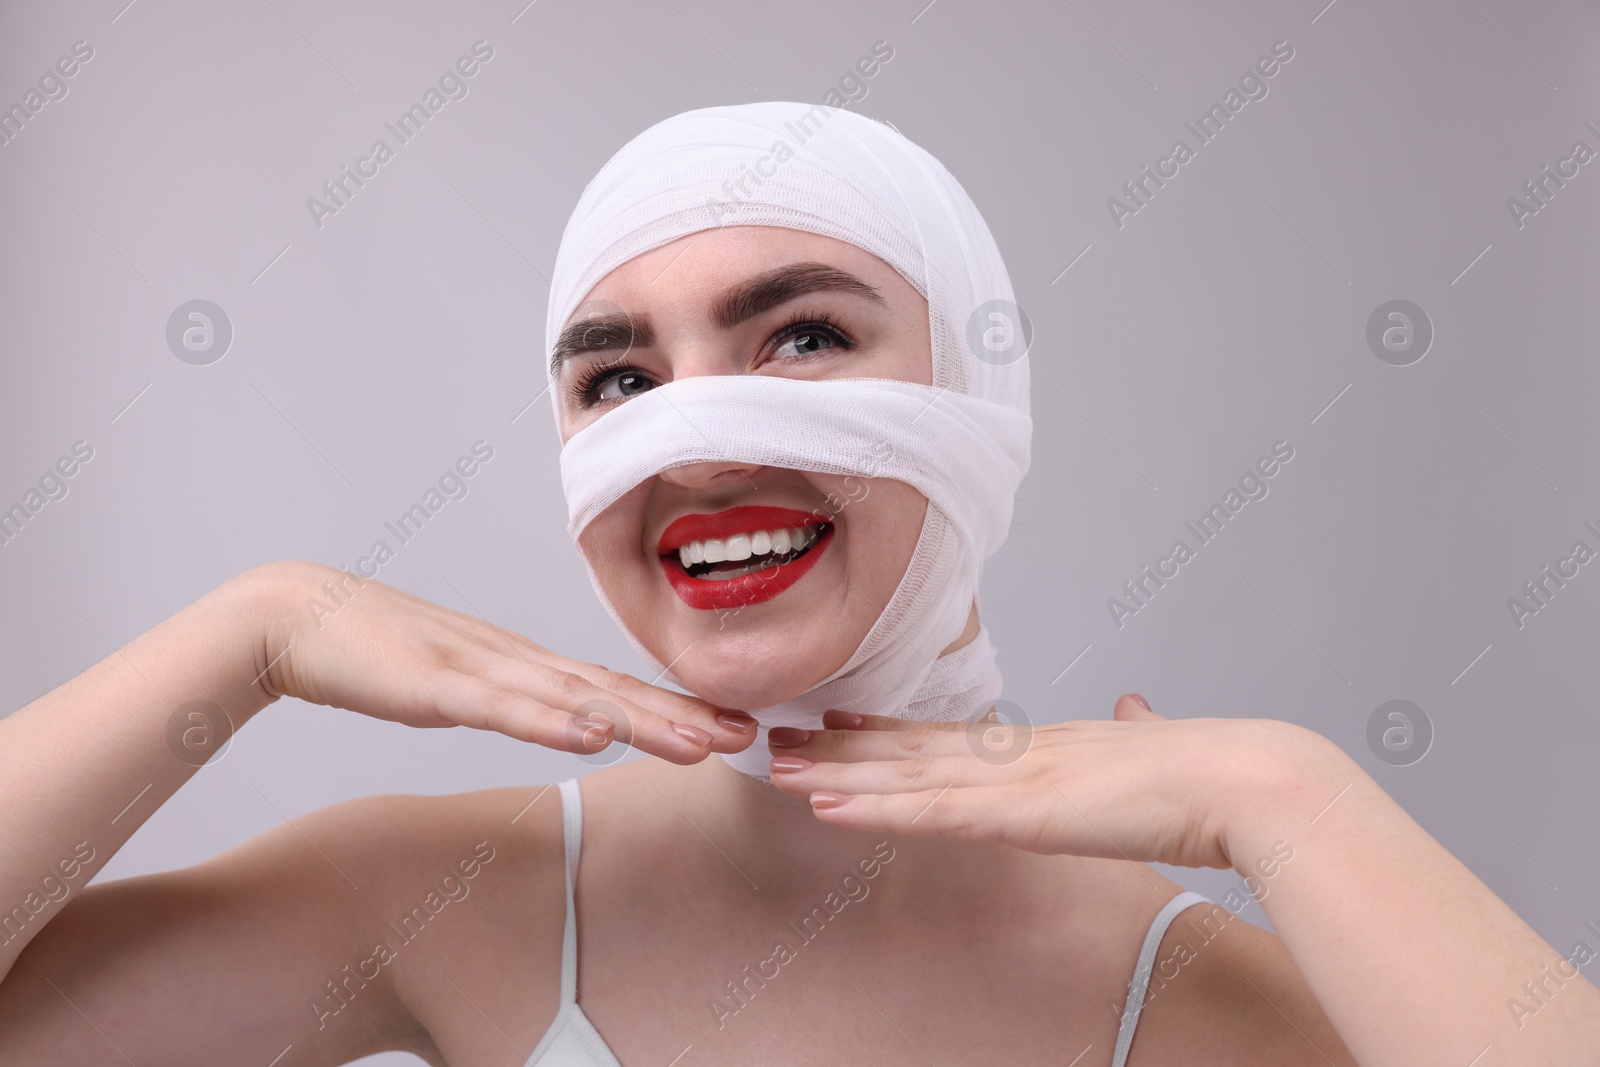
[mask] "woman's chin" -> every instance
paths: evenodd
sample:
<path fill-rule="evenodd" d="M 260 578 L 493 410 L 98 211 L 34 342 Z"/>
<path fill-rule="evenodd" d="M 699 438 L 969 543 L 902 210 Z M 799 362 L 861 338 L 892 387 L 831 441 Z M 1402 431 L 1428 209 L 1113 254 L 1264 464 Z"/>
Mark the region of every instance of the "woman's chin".
<path fill-rule="evenodd" d="M 781 658 L 740 656 L 724 658 L 713 662 L 714 652 L 691 664 L 687 655 L 672 670 L 686 688 L 708 702 L 726 708 L 749 711 L 770 707 L 801 694 L 826 677 L 826 673 L 817 673 L 818 657 L 798 654 L 796 648 L 783 649 Z"/>
<path fill-rule="evenodd" d="M 690 677 L 679 675 L 686 688 L 708 702 L 724 708 L 747 711 L 771 707 L 795 696 L 809 688 L 809 682 L 790 685 L 775 684 L 770 677 L 724 677 L 708 678 L 704 673 L 697 673 Z"/>

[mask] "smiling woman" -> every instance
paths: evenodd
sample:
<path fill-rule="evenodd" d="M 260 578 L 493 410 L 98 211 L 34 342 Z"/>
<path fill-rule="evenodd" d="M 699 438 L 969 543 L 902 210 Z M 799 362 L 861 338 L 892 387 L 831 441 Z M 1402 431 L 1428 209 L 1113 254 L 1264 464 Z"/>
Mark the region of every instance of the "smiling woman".
<path fill-rule="evenodd" d="M 1027 352 L 969 348 L 969 325 L 1014 304 L 1009 278 L 990 231 L 958 182 L 931 156 L 888 127 L 849 113 L 771 103 L 684 113 L 645 131 L 617 153 L 587 187 L 563 236 L 551 289 L 547 335 L 570 530 L 584 553 L 599 597 L 657 674 L 720 705 L 754 712 L 762 726 L 818 726 L 828 708 L 892 709 L 906 720 L 959 721 L 980 715 L 1001 693 L 994 651 L 976 613 L 981 564 L 1005 540 L 1016 488 L 1028 466 L 1030 431 Z M 801 149 L 741 204 L 738 226 L 726 226 L 711 194 L 776 135 L 799 124 L 813 130 Z M 664 558 L 660 531 L 680 521 L 707 524 L 699 560 Z M 727 758 L 738 770 L 765 779 L 761 739 Z M 737 508 L 780 508 L 817 519 L 795 525 Z M 772 558 L 759 570 L 745 562 L 759 543 Z M 773 533 L 791 544 L 786 559 L 771 551 Z M 741 609 L 735 628 L 709 610 Z"/>
<path fill-rule="evenodd" d="M 0 1063 L 105 1063 L 108 1024 L 120 1062 L 338 1064 L 381 1049 L 408 1049 L 435 1066 L 618 1067 L 622 1064 L 1054 1063 L 1090 1066 L 1600 1062 L 1600 990 L 1576 977 L 1536 1012 L 1495 1012 L 1560 957 L 1326 738 L 1272 718 L 1164 718 L 1127 693 L 1106 720 L 1068 719 L 1032 729 L 996 721 L 1001 675 L 977 606 L 982 565 L 1006 538 L 1015 492 L 1030 462 L 1029 370 L 1008 274 L 987 224 L 954 177 L 927 152 L 883 124 L 840 110 L 723 226 L 707 197 L 807 108 L 773 101 L 668 117 L 624 146 L 586 188 L 564 234 L 552 279 L 545 341 L 570 531 L 600 599 L 664 686 L 604 668 L 367 579 L 332 618 L 307 619 L 303 604 L 341 571 L 292 561 L 246 571 L 0 724 L 0 901 L 24 899 L 67 842 L 92 839 L 107 858 L 198 769 L 165 746 L 176 694 L 204 697 L 240 725 L 284 695 L 421 728 L 467 725 L 592 758 L 630 746 L 649 756 L 558 783 L 446 796 L 373 797 L 314 812 L 195 868 L 102 884 L 30 911 L 0 945 Z M 343 977 L 472 845 L 486 850 L 469 906 L 430 906 L 396 958 Z M 1149 863 L 1230 869 L 1245 876 L 1282 940 L 1161 876 Z M 852 869 L 874 879 L 871 894 L 837 890 Z"/>
<path fill-rule="evenodd" d="M 1026 414 L 985 404 L 1010 439 L 976 442 L 995 466 L 961 485 L 925 472 L 980 473 L 939 451 L 974 443 L 976 417 L 941 439 L 937 431 L 958 416 L 935 388 L 928 301 L 894 268 L 856 245 L 817 234 L 769 225 L 697 230 L 628 260 L 596 283 L 553 345 L 564 475 L 577 534 L 601 598 L 658 671 L 718 705 L 756 712 L 763 725 L 818 725 L 827 707 L 909 704 L 940 649 L 975 638 L 976 548 L 1004 534 L 991 520 L 952 530 L 945 516 L 980 511 L 1008 514 L 1010 490 L 1026 464 Z M 850 669 L 846 685 L 810 696 L 811 704 L 782 707 L 844 669 L 877 623 L 880 668 Z M 963 718 L 998 690 L 935 702 L 939 718 Z M 760 743 L 728 758 L 750 774 L 767 775 Z M 700 558 L 683 561 L 667 533 L 700 543 Z M 943 497 L 947 508 L 928 525 L 928 498 L 913 482 Z M 932 587 L 919 577 L 933 568 L 961 579 Z M 916 640 L 895 640 L 888 630 L 900 621 Z M 764 670 L 751 672 L 744 657 L 760 650 Z M 739 575 L 759 553 L 768 566 Z M 975 677 L 967 689 L 993 688 L 987 678 Z M 920 541 L 923 558 L 905 583 Z"/>

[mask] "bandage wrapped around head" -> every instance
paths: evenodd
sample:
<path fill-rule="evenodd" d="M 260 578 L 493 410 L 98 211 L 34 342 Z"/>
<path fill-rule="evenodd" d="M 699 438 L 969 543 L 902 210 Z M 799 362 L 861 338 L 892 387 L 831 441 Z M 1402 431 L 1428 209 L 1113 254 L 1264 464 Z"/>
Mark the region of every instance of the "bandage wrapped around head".
<path fill-rule="evenodd" d="M 886 124 L 826 105 L 769 102 L 690 110 L 659 122 L 623 146 L 587 185 L 564 231 L 550 288 L 545 351 L 550 354 L 564 325 L 602 277 L 631 258 L 688 234 L 727 225 L 777 226 L 819 234 L 861 247 L 896 269 L 928 302 L 933 385 L 874 378 L 804 380 L 754 374 L 702 375 L 666 382 L 614 406 L 565 442 L 560 467 L 574 542 L 595 517 L 645 480 L 680 464 L 721 461 L 900 480 L 930 501 L 912 559 L 892 598 L 846 663 L 812 688 L 773 707 L 749 710 L 762 726 L 756 742 L 726 760 L 744 773 L 766 778 L 770 759 L 765 734 L 771 726 L 817 727 L 829 707 L 927 721 L 969 720 L 991 706 L 1002 690 L 994 649 L 984 628 L 968 645 L 939 656 L 965 629 L 985 561 L 1007 536 L 1016 489 L 1030 462 L 1028 343 L 1005 266 L 984 219 L 960 185 L 934 157 Z M 590 579 L 601 601 L 644 659 L 670 683 L 688 688 L 626 628 L 589 564 Z"/>

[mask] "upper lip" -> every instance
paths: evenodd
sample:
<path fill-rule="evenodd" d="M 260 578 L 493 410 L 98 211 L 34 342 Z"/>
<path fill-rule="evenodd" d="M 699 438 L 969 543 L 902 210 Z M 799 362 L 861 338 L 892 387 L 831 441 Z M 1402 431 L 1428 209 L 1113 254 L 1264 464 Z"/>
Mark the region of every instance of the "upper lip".
<path fill-rule="evenodd" d="M 789 508 L 751 505 L 736 507 L 710 514 L 691 514 L 682 516 L 670 523 L 663 532 L 658 543 L 658 553 L 665 555 L 692 541 L 704 539 L 722 539 L 741 533 L 809 525 L 815 527 L 823 524 L 823 520 L 812 513 Z"/>

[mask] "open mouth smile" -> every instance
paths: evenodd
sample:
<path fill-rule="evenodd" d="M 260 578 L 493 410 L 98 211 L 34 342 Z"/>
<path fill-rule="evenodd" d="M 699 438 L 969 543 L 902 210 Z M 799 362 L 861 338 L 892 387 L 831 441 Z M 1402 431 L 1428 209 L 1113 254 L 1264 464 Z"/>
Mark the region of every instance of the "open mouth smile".
<path fill-rule="evenodd" d="M 663 533 L 657 548 L 663 572 L 679 597 L 691 607 L 703 610 L 725 610 L 761 603 L 789 588 L 815 564 L 833 540 L 833 525 L 799 510 L 766 506 L 742 506 L 713 514 L 687 515 L 675 520 Z"/>

